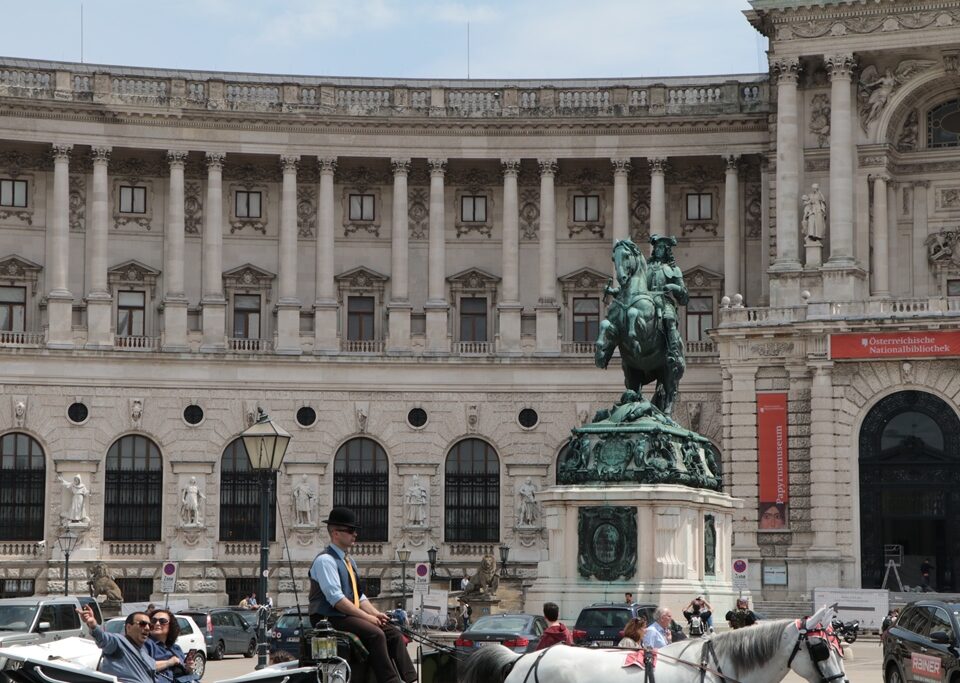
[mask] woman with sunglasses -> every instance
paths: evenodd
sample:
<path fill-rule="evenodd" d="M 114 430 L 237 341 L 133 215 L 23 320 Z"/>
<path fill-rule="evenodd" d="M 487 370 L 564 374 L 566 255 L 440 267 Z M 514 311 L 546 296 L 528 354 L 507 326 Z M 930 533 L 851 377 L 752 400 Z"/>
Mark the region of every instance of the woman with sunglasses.
<path fill-rule="evenodd" d="M 151 629 L 147 649 L 156 661 L 157 683 L 183 683 L 199 680 L 192 672 L 192 660 L 188 661 L 182 650 L 176 642 L 180 634 L 180 626 L 176 619 L 171 612 L 161 608 L 150 612 Z"/>

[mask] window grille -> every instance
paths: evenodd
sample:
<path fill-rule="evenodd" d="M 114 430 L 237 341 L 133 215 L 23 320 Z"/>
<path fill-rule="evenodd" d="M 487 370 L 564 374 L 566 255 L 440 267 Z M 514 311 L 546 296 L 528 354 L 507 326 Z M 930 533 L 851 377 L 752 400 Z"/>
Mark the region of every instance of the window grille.
<path fill-rule="evenodd" d="M 35 439 L 24 433 L 9 433 L 0 437 L 0 539 L 12 541 L 38 541 L 44 539 L 45 473 L 45 459 L 43 449 Z"/>
<path fill-rule="evenodd" d="M 496 452 L 490 445 L 480 439 L 466 439 L 456 444 L 447 455 L 445 469 L 445 526 L 444 541 L 449 542 L 495 542 L 499 540 L 500 513 L 499 489 L 500 485 L 499 462 Z"/>
<path fill-rule="evenodd" d="M 361 542 L 384 542 L 388 540 L 389 480 L 387 454 L 376 441 L 362 437 L 352 439 L 341 446 L 336 454 L 334 464 L 334 506 L 345 506 L 354 510 L 361 525 L 357 540 Z"/>
<path fill-rule="evenodd" d="M 124 601 L 128 603 L 135 602 L 150 602 L 154 583 L 152 578 L 140 578 L 122 577 L 115 580 L 122 593 Z"/>
<path fill-rule="evenodd" d="M 251 469 L 248 455 L 241 438 L 237 438 L 228 445 L 223 454 L 221 462 L 220 495 L 220 541 L 260 541 L 260 501 L 262 493 L 263 483 L 259 474 Z M 271 541 L 276 540 L 276 474 L 274 474 L 274 484 L 271 488 L 271 499 L 268 504 L 269 512 L 268 527 Z"/>
<path fill-rule="evenodd" d="M 160 541 L 162 530 L 163 490 L 162 460 L 159 449 L 153 441 L 141 435 L 127 435 L 114 442 L 109 449 L 106 460 L 104 503 L 104 541 Z"/>

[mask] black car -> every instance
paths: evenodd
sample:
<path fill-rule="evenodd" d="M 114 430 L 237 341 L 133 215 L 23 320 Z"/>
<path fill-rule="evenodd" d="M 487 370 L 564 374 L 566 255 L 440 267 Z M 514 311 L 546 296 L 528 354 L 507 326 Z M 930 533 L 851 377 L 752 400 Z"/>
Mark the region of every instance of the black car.
<path fill-rule="evenodd" d="M 883 660 L 883 674 L 885 683 L 905 683 L 934 680 L 941 681 L 955 681 L 960 673 L 960 603 L 929 600 L 923 600 L 908 604 L 902 611 L 897 621 L 882 636 Z"/>
<path fill-rule="evenodd" d="M 543 616 L 512 613 L 480 616 L 465 630 L 454 643 L 458 654 L 467 655 L 489 644 L 498 643 L 520 654 L 534 651 L 547 625 Z"/>
<path fill-rule="evenodd" d="M 310 618 L 305 612 L 298 613 L 298 609 L 290 609 L 280 616 L 277 620 L 269 634 L 269 648 L 270 654 L 280 651 L 288 652 L 295 660 L 300 658 L 300 637 L 302 632 L 310 628 Z"/>
<path fill-rule="evenodd" d="M 623 636 L 623 629 L 632 618 L 641 617 L 645 618 L 648 624 L 652 624 L 657 605 L 650 603 L 637 604 L 613 603 L 596 603 L 582 608 L 574 627 L 574 642 L 578 645 L 609 647 L 615 646 Z"/>
<path fill-rule="evenodd" d="M 192 617 L 204 633 L 208 659 L 217 660 L 228 654 L 242 654 L 246 657 L 253 657 L 256 653 L 257 640 L 256 627 L 250 624 L 237 610 L 228 607 L 185 610 L 179 613 Z"/>

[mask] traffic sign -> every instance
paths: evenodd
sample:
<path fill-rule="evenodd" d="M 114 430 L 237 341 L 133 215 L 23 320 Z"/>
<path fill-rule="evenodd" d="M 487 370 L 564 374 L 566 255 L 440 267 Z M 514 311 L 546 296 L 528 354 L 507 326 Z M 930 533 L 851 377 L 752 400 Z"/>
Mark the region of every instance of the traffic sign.
<path fill-rule="evenodd" d="M 178 570 L 178 563 L 170 561 L 165 561 L 162 566 L 162 570 L 160 586 L 160 592 L 168 594 L 175 592 L 176 581 Z"/>
<path fill-rule="evenodd" d="M 741 591 L 748 590 L 748 572 L 749 562 L 745 559 L 734 559 L 732 566 L 733 571 L 732 584 L 734 589 Z"/>
<path fill-rule="evenodd" d="M 415 564 L 415 580 L 414 593 L 429 593 L 430 575 L 430 567 L 429 563 L 423 562 L 419 562 Z"/>

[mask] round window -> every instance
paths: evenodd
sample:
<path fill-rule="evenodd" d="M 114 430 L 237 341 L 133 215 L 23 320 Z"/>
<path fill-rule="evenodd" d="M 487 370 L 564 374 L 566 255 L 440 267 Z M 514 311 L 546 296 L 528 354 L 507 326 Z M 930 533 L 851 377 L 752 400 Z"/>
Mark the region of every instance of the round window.
<path fill-rule="evenodd" d="M 191 404 L 186 407 L 183 412 L 183 419 L 188 425 L 195 426 L 201 423 L 204 417 L 204 413 L 201 407 L 195 404 Z"/>
<path fill-rule="evenodd" d="M 408 414 L 408 422 L 411 427 L 419 429 L 426 425 L 428 417 L 426 411 L 423 409 L 418 407 L 410 410 Z"/>
<path fill-rule="evenodd" d="M 304 406 L 299 408 L 296 415 L 296 422 L 302 427 L 310 427 L 317 421 L 317 413 L 312 407 Z"/>
<path fill-rule="evenodd" d="M 530 408 L 526 408 L 521 410 L 518 416 L 519 423 L 523 428 L 528 429 L 535 427 L 538 423 L 539 417 L 536 411 Z"/>
<path fill-rule="evenodd" d="M 89 418 L 89 412 L 87 407 L 84 403 L 78 402 L 74 402 L 68 407 L 67 414 L 69 420 L 75 424 L 82 424 Z"/>

